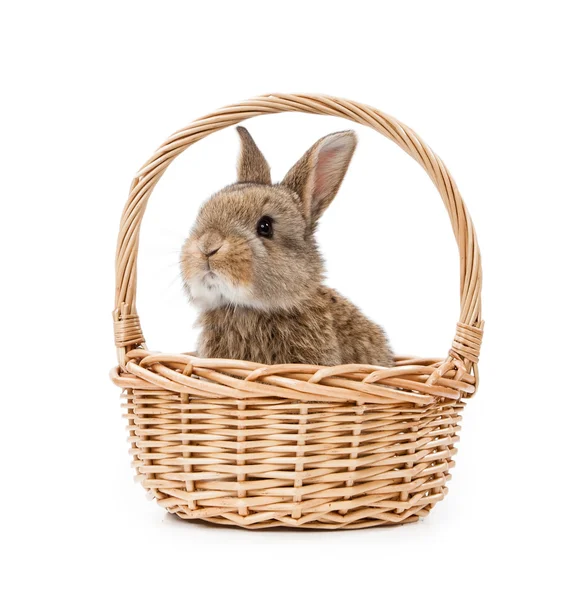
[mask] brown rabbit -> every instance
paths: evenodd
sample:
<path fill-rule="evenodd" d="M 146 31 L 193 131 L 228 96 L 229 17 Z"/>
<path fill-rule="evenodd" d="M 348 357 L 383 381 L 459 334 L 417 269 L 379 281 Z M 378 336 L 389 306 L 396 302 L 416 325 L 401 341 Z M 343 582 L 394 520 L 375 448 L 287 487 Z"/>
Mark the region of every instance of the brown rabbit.
<path fill-rule="evenodd" d="M 364 316 L 358 308 L 334 290 L 323 286 L 324 267 L 314 235 L 318 219 L 333 200 L 345 175 L 357 143 L 356 133 L 349 131 L 334 133 L 317 141 L 290 170 L 280 184 L 272 184 L 269 167 L 246 128 L 236 127 L 242 143 L 238 167 L 238 181 L 215 194 L 202 206 L 196 222 L 182 249 L 181 268 L 185 288 L 191 300 L 202 312 L 198 323 L 203 327 L 197 350 L 197 356 L 238 359 L 269 364 L 296 363 L 326 365 L 355 363 L 391 366 L 394 359 L 383 330 Z"/>

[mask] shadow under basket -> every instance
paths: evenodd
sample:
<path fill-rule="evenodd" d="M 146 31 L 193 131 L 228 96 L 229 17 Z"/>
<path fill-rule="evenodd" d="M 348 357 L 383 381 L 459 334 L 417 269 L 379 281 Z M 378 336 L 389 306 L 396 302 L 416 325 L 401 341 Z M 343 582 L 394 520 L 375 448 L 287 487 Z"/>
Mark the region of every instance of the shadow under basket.
<path fill-rule="evenodd" d="M 325 529 L 356 528 L 416 521 L 446 496 L 464 402 L 475 393 L 478 379 L 477 365 L 483 330 L 481 318 L 481 263 L 474 227 L 455 184 L 443 163 L 412 130 L 376 109 L 347 100 L 311 95 L 267 95 L 225 108 L 196 121 L 171 136 L 135 176 L 122 218 L 117 248 L 114 328 L 119 365 L 111 371 L 112 380 L 123 389 L 124 408 L 129 425 L 131 452 L 138 479 L 164 509 L 186 519 L 197 519 L 254 529 L 280 526 Z M 342 117 L 370 127 L 392 140 L 422 165 L 438 189 L 449 214 L 460 252 L 461 312 L 455 337 L 446 359 L 399 358 L 392 369 L 366 365 L 267 365 L 227 359 L 202 359 L 186 354 L 165 354 L 147 350 L 136 309 L 136 266 L 140 225 L 150 193 L 173 159 L 189 146 L 212 133 L 252 117 L 283 112 L 301 112 Z"/>

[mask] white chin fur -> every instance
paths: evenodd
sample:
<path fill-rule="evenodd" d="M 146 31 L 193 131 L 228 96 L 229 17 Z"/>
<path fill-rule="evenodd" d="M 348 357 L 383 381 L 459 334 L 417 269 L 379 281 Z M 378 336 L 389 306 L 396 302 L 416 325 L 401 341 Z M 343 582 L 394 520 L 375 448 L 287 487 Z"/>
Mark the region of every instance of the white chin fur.
<path fill-rule="evenodd" d="M 254 307 L 261 308 L 259 301 L 254 300 L 250 289 L 240 286 L 235 286 L 225 280 L 217 275 L 212 277 L 208 276 L 193 278 L 188 284 L 190 294 L 192 302 L 201 309 L 208 310 L 229 305 Z"/>

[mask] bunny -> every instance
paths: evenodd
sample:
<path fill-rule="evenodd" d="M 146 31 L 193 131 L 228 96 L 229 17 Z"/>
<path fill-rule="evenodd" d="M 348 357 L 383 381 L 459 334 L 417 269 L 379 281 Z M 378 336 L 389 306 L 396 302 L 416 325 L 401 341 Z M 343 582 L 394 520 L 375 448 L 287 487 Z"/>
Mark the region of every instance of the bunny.
<path fill-rule="evenodd" d="M 289 171 L 281 183 L 272 184 L 269 165 L 245 127 L 236 127 L 241 141 L 237 182 L 218 191 L 202 206 L 194 226 L 181 251 L 180 265 L 185 289 L 191 301 L 201 312 L 198 323 L 202 328 L 196 355 L 201 357 L 237 359 L 267 364 L 303 363 L 323 366 L 354 363 L 391 367 L 393 356 L 383 329 L 371 321 L 353 304 L 334 290 L 323 285 L 324 268 L 315 237 L 318 220 L 334 198 L 342 182 L 357 144 L 356 134 L 352 131 L 342 131 L 325 136 L 316 142 Z"/>

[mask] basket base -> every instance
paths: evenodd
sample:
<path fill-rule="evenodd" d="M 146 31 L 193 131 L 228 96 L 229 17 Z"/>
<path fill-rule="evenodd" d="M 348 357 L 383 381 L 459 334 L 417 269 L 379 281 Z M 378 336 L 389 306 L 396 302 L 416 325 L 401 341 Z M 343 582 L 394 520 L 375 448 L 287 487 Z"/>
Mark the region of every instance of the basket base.
<path fill-rule="evenodd" d="M 434 504 L 428 505 L 399 513 L 395 511 L 383 511 L 377 507 L 363 508 L 358 511 L 335 511 L 318 515 L 307 515 L 297 519 L 285 514 L 277 515 L 239 515 L 232 512 L 228 513 L 224 516 L 201 516 L 202 511 L 166 510 L 172 515 L 183 520 L 220 526 L 237 527 L 251 530 L 276 528 L 297 529 L 332 530 L 343 529 L 359 529 L 380 526 L 393 526 L 417 522 L 428 515 Z M 440 501 L 449 491 L 445 487 L 434 501 Z"/>
<path fill-rule="evenodd" d="M 285 524 L 279 521 L 262 522 L 249 525 L 237 523 L 225 519 L 217 518 L 195 519 L 185 516 L 177 515 L 180 519 L 195 522 L 203 522 L 218 526 L 252 530 L 267 529 L 289 529 L 293 530 L 298 529 L 323 530 L 354 529 L 363 529 L 378 526 L 397 526 L 420 521 L 425 516 L 430 512 L 426 510 L 426 514 L 418 515 L 413 515 L 399 522 L 394 522 L 383 519 L 372 519 L 355 522 L 341 524 L 333 523 L 322 523 L 316 522 L 296 524 L 294 525 Z"/>

